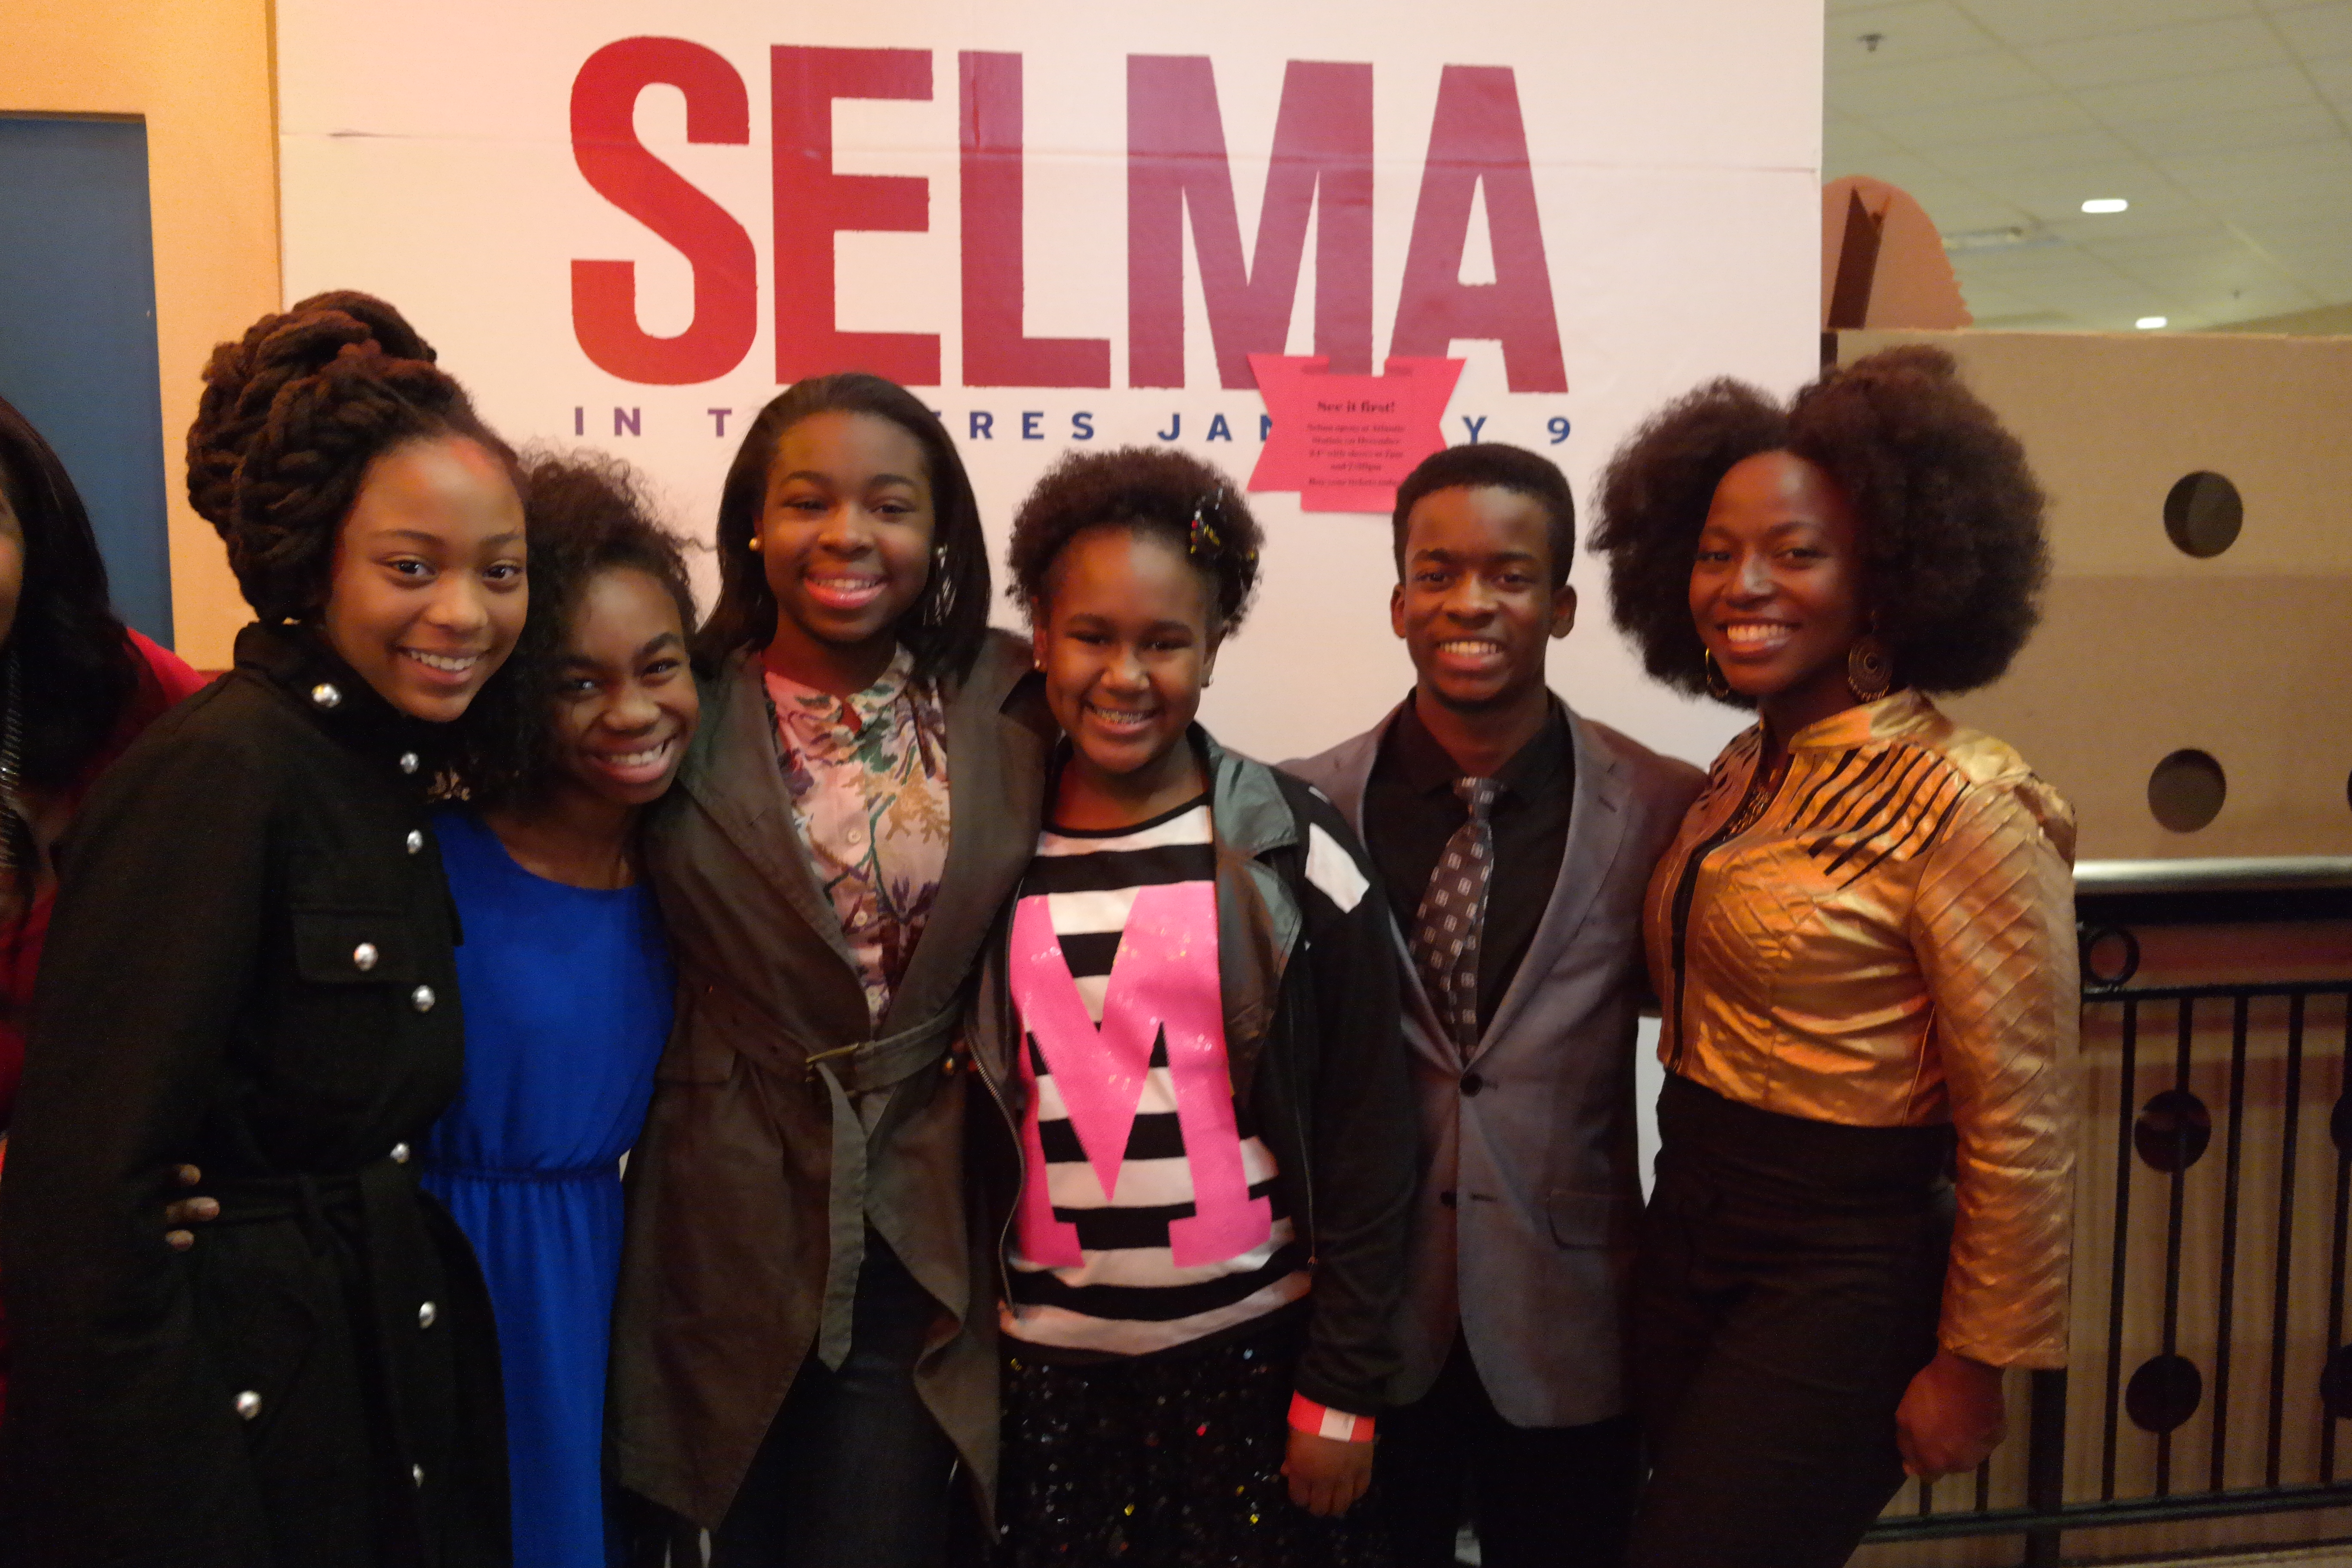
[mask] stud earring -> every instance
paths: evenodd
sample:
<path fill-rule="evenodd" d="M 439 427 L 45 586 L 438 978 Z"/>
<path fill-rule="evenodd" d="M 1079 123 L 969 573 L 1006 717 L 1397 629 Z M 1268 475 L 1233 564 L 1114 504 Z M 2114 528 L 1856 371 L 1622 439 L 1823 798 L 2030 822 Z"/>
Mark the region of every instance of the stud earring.
<path fill-rule="evenodd" d="M 751 552 L 757 552 L 761 550 L 761 542 L 758 534 L 753 534 L 747 540 L 747 547 Z"/>
<path fill-rule="evenodd" d="M 1717 700 L 1728 702 L 1735 699 L 1735 691 L 1713 658 L 1711 650 L 1703 650 L 1704 680 L 1706 692 Z"/>

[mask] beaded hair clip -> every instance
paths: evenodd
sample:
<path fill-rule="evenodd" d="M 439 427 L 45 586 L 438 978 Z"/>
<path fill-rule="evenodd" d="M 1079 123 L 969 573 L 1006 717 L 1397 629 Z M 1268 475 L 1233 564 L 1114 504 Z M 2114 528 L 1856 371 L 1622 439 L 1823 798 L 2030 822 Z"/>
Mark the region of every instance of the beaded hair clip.
<path fill-rule="evenodd" d="M 1187 554 L 1196 559 L 1213 560 L 1224 552 L 1224 542 L 1212 518 L 1212 514 L 1222 510 L 1226 501 L 1226 490 L 1221 484 L 1215 490 L 1204 496 L 1197 502 L 1188 528 Z M 1243 560 L 1255 563 L 1256 551 L 1243 552 Z"/>

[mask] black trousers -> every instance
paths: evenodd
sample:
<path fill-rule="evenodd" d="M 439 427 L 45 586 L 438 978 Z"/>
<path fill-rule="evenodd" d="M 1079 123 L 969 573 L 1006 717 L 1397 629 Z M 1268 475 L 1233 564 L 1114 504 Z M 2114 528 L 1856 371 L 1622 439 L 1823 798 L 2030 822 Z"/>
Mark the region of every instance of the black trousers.
<path fill-rule="evenodd" d="M 1436 1383 L 1421 1399 L 1381 1417 L 1373 1494 L 1383 1503 L 1401 1568 L 1453 1568 L 1457 1531 L 1465 1515 L 1475 1526 L 1485 1568 L 1617 1568 L 1624 1545 L 1639 1474 L 1637 1433 L 1631 1415 L 1569 1427 L 1524 1428 L 1512 1426 L 1496 1411 L 1463 1337 L 1459 1333 Z"/>
<path fill-rule="evenodd" d="M 878 1234 L 869 1227 L 855 1301 L 851 1348 L 839 1370 L 828 1369 L 812 1354 L 800 1371 L 712 1542 L 711 1568 L 936 1568 L 945 1556 L 955 1449 L 923 1404 L 912 1380 L 915 1363 L 940 1309 Z"/>
<path fill-rule="evenodd" d="M 1640 1503 L 1628 1560 L 1633 1568 L 1837 1568 L 1902 1483 L 1894 1414 L 1908 1382 L 1931 1357 L 1950 1240 L 1949 1128 L 1864 1128 L 1820 1122 L 1755 1110 L 1670 1074 L 1660 1101 L 1659 1176 L 1645 1219 L 1636 1289 L 1634 1373 L 1653 1469 Z"/>

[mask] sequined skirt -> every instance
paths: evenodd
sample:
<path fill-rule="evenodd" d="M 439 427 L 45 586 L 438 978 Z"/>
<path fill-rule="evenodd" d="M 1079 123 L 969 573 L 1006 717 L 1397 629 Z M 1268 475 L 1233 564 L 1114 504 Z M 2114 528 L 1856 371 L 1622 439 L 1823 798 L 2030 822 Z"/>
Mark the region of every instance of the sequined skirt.
<path fill-rule="evenodd" d="M 1391 1560 L 1369 1496 L 1339 1520 L 1320 1520 L 1291 1503 L 1282 1468 L 1300 1331 L 1289 1322 L 1238 1341 L 1125 1360 L 1076 1363 L 1040 1361 L 1012 1341 L 1005 1343 L 1001 1568 L 1117 1564 L 1162 1568 L 1385 1568 Z"/>

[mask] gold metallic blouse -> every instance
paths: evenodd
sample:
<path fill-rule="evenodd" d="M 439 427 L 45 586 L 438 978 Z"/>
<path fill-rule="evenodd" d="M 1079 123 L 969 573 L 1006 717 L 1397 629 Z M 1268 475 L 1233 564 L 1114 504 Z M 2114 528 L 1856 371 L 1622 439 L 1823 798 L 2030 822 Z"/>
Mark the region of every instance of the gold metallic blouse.
<path fill-rule="evenodd" d="M 1725 749 L 1649 885 L 1644 921 L 1650 971 L 1663 1002 L 1662 1058 L 1666 1068 L 1737 1101 L 1795 1117 L 1867 1126 L 1956 1125 L 1958 1216 L 1938 1333 L 1945 1348 L 1989 1363 L 2053 1367 L 2065 1361 L 2072 1152 L 2069 1071 L 2078 1033 L 2079 1001 L 2071 870 L 2074 836 L 2072 808 L 2000 740 L 1955 725 L 1922 696 L 1906 691 L 1831 716 L 1792 737 L 1786 774 L 1759 812 L 1748 798 L 1762 745 L 1758 727 Z"/>

